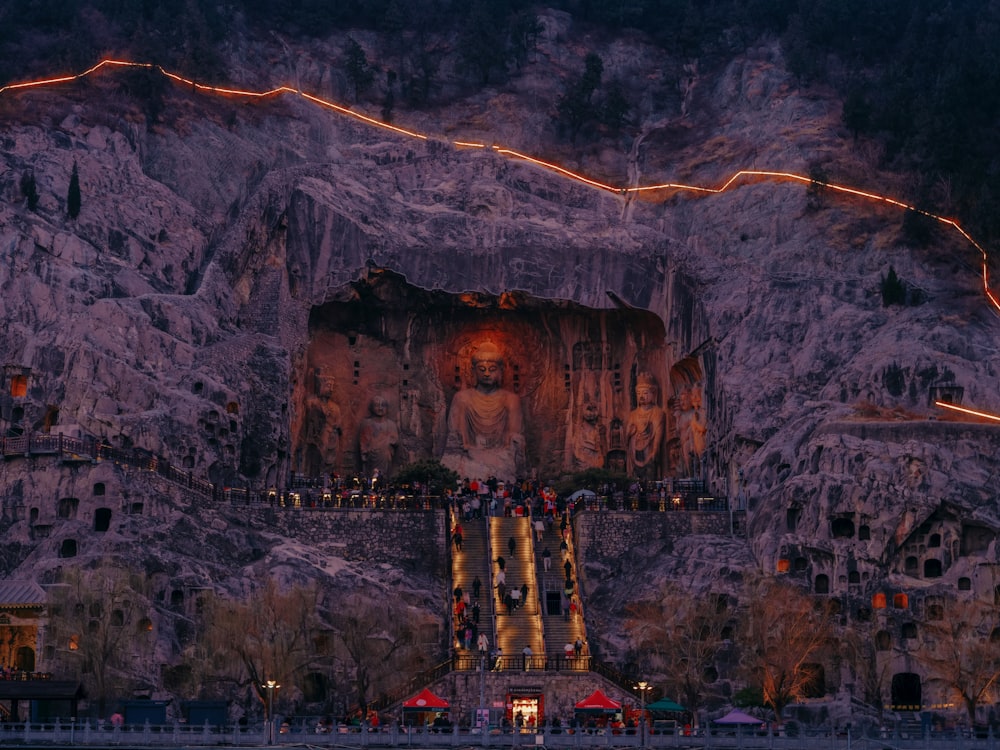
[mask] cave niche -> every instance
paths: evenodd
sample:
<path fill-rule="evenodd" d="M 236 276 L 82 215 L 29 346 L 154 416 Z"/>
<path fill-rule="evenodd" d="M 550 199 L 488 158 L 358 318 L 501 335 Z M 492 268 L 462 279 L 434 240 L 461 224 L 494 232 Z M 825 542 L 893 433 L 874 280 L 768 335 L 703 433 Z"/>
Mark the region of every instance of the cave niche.
<path fill-rule="evenodd" d="M 504 354 L 503 388 L 518 394 L 524 414 L 524 462 L 527 469 L 546 477 L 589 468 L 624 469 L 621 431 L 637 405 L 637 386 L 651 379 L 657 405 L 665 414 L 665 432 L 649 471 L 656 477 L 701 476 L 707 413 L 705 368 L 700 356 L 678 356 L 660 317 L 647 311 L 625 307 L 594 309 L 564 300 L 540 299 L 522 292 L 456 294 L 417 288 L 395 273 L 371 268 L 363 279 L 353 282 L 310 312 L 308 348 L 295 377 L 292 469 L 311 478 L 325 475 L 356 476 L 368 470 L 360 448 L 360 432 L 376 399 L 385 400 L 385 415 L 398 433 L 384 460 L 389 472 L 409 462 L 441 457 L 446 448 L 448 410 L 457 392 L 473 385 L 470 353 L 487 340 Z M 577 448 L 583 440 L 596 447 L 586 460 Z"/>

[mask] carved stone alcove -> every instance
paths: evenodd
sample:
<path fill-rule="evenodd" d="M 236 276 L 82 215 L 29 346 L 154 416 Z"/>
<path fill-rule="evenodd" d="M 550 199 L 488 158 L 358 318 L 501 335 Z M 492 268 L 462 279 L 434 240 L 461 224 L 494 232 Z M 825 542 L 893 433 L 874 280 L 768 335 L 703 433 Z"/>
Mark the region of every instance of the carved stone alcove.
<path fill-rule="evenodd" d="M 645 409 L 664 423 L 655 445 L 655 455 L 646 456 L 648 476 L 664 476 L 685 470 L 668 456 L 668 445 L 678 444 L 675 387 L 690 395 L 693 377 L 687 369 L 675 370 L 662 321 L 650 312 L 633 309 L 590 309 L 566 301 L 541 299 L 517 292 L 501 294 L 432 292 L 415 287 L 393 272 L 375 269 L 311 311 L 309 343 L 293 396 L 293 470 L 314 476 L 322 473 L 357 474 L 367 468 L 361 457 L 361 430 L 374 419 L 394 441 L 385 455 L 391 455 L 391 469 L 422 458 L 443 456 L 448 442 L 448 413 L 457 393 L 476 384 L 471 359 L 485 343 L 502 358 L 502 388 L 515 393 L 523 412 L 525 473 L 545 480 L 592 465 L 612 466 L 627 455 L 640 405 L 636 393 L 645 391 Z M 384 414 L 377 416 L 371 405 L 377 399 Z"/>

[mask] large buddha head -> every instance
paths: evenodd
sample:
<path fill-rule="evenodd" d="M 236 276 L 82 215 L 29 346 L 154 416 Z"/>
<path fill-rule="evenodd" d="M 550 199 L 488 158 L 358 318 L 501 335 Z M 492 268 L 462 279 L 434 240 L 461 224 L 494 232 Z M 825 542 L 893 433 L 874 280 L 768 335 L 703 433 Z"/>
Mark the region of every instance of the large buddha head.
<path fill-rule="evenodd" d="M 476 348 L 472 355 L 472 368 L 478 386 L 487 389 L 494 389 L 501 387 L 504 365 L 503 357 L 499 348 L 492 341 L 485 341 Z"/>

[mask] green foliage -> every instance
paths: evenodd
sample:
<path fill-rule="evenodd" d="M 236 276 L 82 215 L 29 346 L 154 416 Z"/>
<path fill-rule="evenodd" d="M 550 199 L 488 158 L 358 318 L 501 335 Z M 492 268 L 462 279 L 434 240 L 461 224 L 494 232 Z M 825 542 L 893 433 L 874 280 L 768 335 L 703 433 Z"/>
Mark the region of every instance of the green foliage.
<path fill-rule="evenodd" d="M 906 301 L 906 288 L 903 282 L 898 277 L 894 269 L 894 267 L 890 266 L 888 273 L 881 277 L 880 287 L 882 296 L 883 306 L 900 305 L 905 305 Z"/>
<path fill-rule="evenodd" d="M 477 0 L 472 6 L 467 20 L 461 31 L 458 46 L 460 57 L 476 74 L 481 85 L 487 85 L 494 71 L 505 73 L 510 58 L 507 45 L 508 20 L 500 11 L 502 4 L 490 2 L 486 0 Z"/>
<path fill-rule="evenodd" d="M 764 698 L 762 690 L 756 686 L 749 686 L 741 689 L 734 694 L 733 699 L 734 706 L 741 708 L 752 708 L 764 706 Z"/>
<path fill-rule="evenodd" d="M 855 81 L 847 90 L 842 109 L 842 121 L 851 131 L 855 141 L 861 132 L 867 131 L 870 126 L 872 115 L 872 108 L 867 96 L 864 84 Z"/>
<path fill-rule="evenodd" d="M 933 239 L 938 222 L 923 212 L 908 208 L 903 214 L 902 229 L 904 238 L 910 243 L 918 247 L 927 247 Z"/>
<path fill-rule="evenodd" d="M 529 54 L 536 46 L 537 40 L 543 29 L 537 15 L 528 11 L 523 11 L 516 14 L 510 22 L 510 33 L 511 55 L 515 64 L 519 67 L 525 63 Z"/>
<path fill-rule="evenodd" d="M 724 0 L 709 3 L 686 0 L 552 0 L 550 7 L 571 14 L 573 20 L 613 29 L 640 28 L 670 54 L 682 60 L 697 58 L 706 70 L 757 43 L 763 36 L 780 37 L 787 66 L 805 81 L 819 80 L 839 88 L 844 98 L 843 122 L 855 136 L 879 140 L 886 168 L 921 173 L 931 185 L 944 180 L 952 185 L 948 213 L 957 214 L 977 238 L 988 243 L 1000 236 L 1000 213 L 994 210 L 1000 191 L 1000 150 L 995 127 L 1000 113 L 1000 3 L 931 3 L 925 0 Z M 334 32 L 371 28 L 391 36 L 392 64 L 400 74 L 400 99 L 413 107 L 428 103 L 436 70 L 451 48 L 446 40 L 458 36 L 458 55 L 482 86 L 507 73 L 509 64 L 523 65 L 539 33 L 539 24 L 527 0 L 338 0 L 289 0 L 279 3 L 251 0 L 237 4 L 204 0 L 124 2 L 120 0 L 10 0 L 0 5 L 0 84 L 87 66 L 110 49 L 120 56 L 152 61 L 203 80 L 223 76 L 223 47 L 235 33 L 251 39 L 266 35 L 325 37 Z M 568 89 L 560 102 L 559 127 L 572 141 L 588 123 L 614 128 L 624 123 L 621 99 L 609 92 L 600 113 L 584 89 Z"/>
<path fill-rule="evenodd" d="M 585 57 L 585 68 L 580 77 L 570 82 L 557 104 L 558 122 L 561 131 L 568 136 L 571 143 L 575 141 L 585 124 L 596 117 L 598 113 L 592 103 L 593 94 L 600 84 L 603 73 L 603 61 L 597 54 L 592 52 Z"/>
<path fill-rule="evenodd" d="M 392 122 L 393 112 L 395 105 L 395 88 L 397 77 L 396 71 L 388 70 L 386 76 L 386 90 L 385 97 L 383 101 L 382 112 L 382 119 L 386 122 Z"/>
<path fill-rule="evenodd" d="M 25 199 L 29 210 L 34 211 L 37 207 L 40 197 L 37 190 L 36 180 L 33 171 L 29 169 L 22 173 L 20 184 L 20 188 L 22 195 Z"/>
<path fill-rule="evenodd" d="M 348 79 L 354 88 L 354 102 L 360 101 L 360 95 L 370 87 L 374 79 L 374 72 L 369 65 L 366 54 L 358 42 L 352 37 L 348 37 L 345 49 L 345 68 Z"/>
<path fill-rule="evenodd" d="M 627 485 L 628 479 L 626 475 L 599 468 L 593 468 L 574 473 L 561 479 L 552 486 L 558 494 L 564 496 L 580 489 L 588 489 L 596 491 L 606 485 L 616 486 L 620 488 Z"/>
<path fill-rule="evenodd" d="M 601 122 L 610 129 L 612 133 L 617 133 L 627 121 L 631 106 L 620 82 L 614 81 L 607 88 L 601 111 Z"/>
<path fill-rule="evenodd" d="M 810 182 L 807 189 L 807 207 L 811 210 L 817 210 L 823 207 L 828 183 L 829 183 L 829 176 L 825 169 L 820 165 L 815 163 L 810 165 L 809 170 L 809 174 Z"/>
<path fill-rule="evenodd" d="M 431 494 L 440 494 L 446 489 L 452 489 L 456 487 L 460 476 L 454 471 L 446 467 L 437 459 L 426 459 L 402 466 L 393 476 L 391 481 L 398 485 L 412 485 L 416 483 L 429 485 Z"/>
<path fill-rule="evenodd" d="M 903 395 L 906 385 L 906 372 L 895 362 L 884 369 L 882 378 L 884 387 L 891 396 L 898 398 Z"/>
<path fill-rule="evenodd" d="M 77 164 L 74 160 L 67 196 L 67 214 L 72 219 L 76 219 L 79 215 L 81 208 L 81 191 Z"/>
<path fill-rule="evenodd" d="M 134 97 L 141 107 L 145 116 L 147 130 L 152 130 L 154 126 L 160 122 L 160 116 L 164 108 L 164 98 L 168 84 L 166 78 L 159 71 L 145 68 L 128 69 L 123 74 L 121 87 L 123 91 Z"/>

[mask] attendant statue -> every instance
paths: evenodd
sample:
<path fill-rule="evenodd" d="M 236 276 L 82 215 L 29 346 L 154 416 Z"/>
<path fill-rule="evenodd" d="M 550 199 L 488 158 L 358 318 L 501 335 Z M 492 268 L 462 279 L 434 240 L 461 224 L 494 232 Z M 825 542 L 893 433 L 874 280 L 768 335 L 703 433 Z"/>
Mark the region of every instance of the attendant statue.
<path fill-rule="evenodd" d="M 597 404 L 588 401 L 583 408 L 582 417 L 576 428 L 573 443 L 573 470 L 584 470 L 590 468 L 604 468 L 606 452 L 606 436 L 604 426 L 599 424 L 600 413 Z"/>
<path fill-rule="evenodd" d="M 334 379 L 321 376 L 316 372 L 315 393 L 306 399 L 300 450 L 300 470 L 308 476 L 317 476 L 336 473 L 339 469 L 341 426 L 341 411 L 339 406 L 334 400 Z"/>
<path fill-rule="evenodd" d="M 697 476 L 700 472 L 701 457 L 705 454 L 707 427 L 702 408 L 702 396 L 701 391 L 696 385 L 683 390 L 680 394 L 676 418 L 677 426 L 681 444 L 681 456 L 685 470 L 689 476 Z"/>
<path fill-rule="evenodd" d="M 483 477 L 492 476 L 509 481 L 524 475 L 524 434 L 522 405 L 518 395 L 503 388 L 504 358 L 496 345 L 488 341 L 480 344 L 472 353 L 472 368 L 476 383 L 474 387 L 462 389 L 454 396 L 449 410 L 447 424 L 448 431 L 442 463 L 455 471 L 462 477 Z"/>
<path fill-rule="evenodd" d="M 359 432 L 359 443 L 362 472 L 369 477 L 380 475 L 387 478 L 391 473 L 399 438 L 398 427 L 394 421 L 388 417 L 388 401 L 382 396 L 378 395 L 371 399 L 369 407 L 369 416 L 362 420 Z"/>
<path fill-rule="evenodd" d="M 661 449 L 666 429 L 666 414 L 657 404 L 658 387 L 654 378 L 650 373 L 643 372 L 638 375 L 636 387 L 637 406 L 629 415 L 626 427 L 627 455 L 627 466 L 629 475 L 642 479 L 657 479 L 661 473 L 660 460 Z"/>

